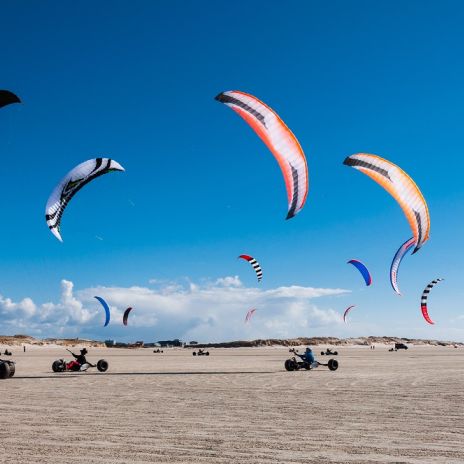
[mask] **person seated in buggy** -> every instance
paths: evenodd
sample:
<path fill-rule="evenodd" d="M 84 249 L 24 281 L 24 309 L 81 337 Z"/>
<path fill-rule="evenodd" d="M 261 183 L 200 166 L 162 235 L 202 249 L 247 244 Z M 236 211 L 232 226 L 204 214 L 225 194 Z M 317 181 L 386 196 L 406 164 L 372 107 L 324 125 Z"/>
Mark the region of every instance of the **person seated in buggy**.
<path fill-rule="evenodd" d="M 86 348 L 80 349 L 80 353 L 81 354 L 77 355 L 72 352 L 70 352 L 74 357 L 75 359 L 67 364 L 66 367 L 67 370 L 72 370 L 77 371 L 85 364 L 89 364 L 89 366 L 94 367 L 94 366 L 87 361 L 85 355 L 89 353 L 88 352 Z"/>
<path fill-rule="evenodd" d="M 304 353 L 305 354 L 294 353 L 302 359 L 302 361 L 308 364 L 313 368 L 317 367 L 318 364 L 310 347 L 307 347 Z"/>

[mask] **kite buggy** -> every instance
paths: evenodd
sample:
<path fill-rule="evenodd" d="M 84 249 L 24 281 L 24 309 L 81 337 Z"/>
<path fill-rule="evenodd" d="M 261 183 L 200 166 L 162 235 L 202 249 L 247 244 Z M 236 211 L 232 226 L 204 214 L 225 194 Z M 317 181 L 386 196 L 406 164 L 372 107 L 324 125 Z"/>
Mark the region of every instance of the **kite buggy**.
<path fill-rule="evenodd" d="M 62 372 L 85 372 L 90 368 L 94 368 L 96 367 L 98 371 L 103 372 L 107 372 L 109 365 L 107 361 L 103 359 L 99 360 L 96 365 L 92 364 L 88 362 L 85 356 L 87 354 L 87 350 L 85 348 L 80 351 L 80 355 L 76 355 L 69 350 L 66 350 L 73 355 L 75 359 L 67 363 L 64 359 L 60 359 L 53 362 L 52 367 L 53 372 L 57 373 Z"/>
<path fill-rule="evenodd" d="M 0 358 L 0 379 L 5 379 L 13 377 L 15 373 L 15 364 L 13 361 L 5 360 L 1 360 Z"/>
<path fill-rule="evenodd" d="M 320 366 L 324 366 L 329 368 L 329 370 L 334 371 L 338 369 L 338 361 L 334 359 L 329 359 L 327 363 L 322 363 L 315 361 L 314 356 L 313 357 L 310 348 L 309 351 L 309 358 L 308 355 L 308 347 L 305 354 L 301 355 L 295 350 L 291 350 L 295 355 L 301 358 L 301 361 L 297 361 L 295 357 L 286 360 L 284 366 L 287 371 L 293 371 L 302 369 L 311 370 L 316 368 Z"/>
<path fill-rule="evenodd" d="M 327 356 L 331 355 L 336 356 L 338 355 L 338 351 L 333 351 L 329 348 L 327 348 L 326 351 L 321 351 L 321 355 L 327 355 Z"/>
<path fill-rule="evenodd" d="M 200 349 L 199 348 L 198 353 L 194 351 L 193 351 L 192 355 L 195 356 L 209 356 L 209 352 L 207 351 L 202 350 L 204 349 Z"/>

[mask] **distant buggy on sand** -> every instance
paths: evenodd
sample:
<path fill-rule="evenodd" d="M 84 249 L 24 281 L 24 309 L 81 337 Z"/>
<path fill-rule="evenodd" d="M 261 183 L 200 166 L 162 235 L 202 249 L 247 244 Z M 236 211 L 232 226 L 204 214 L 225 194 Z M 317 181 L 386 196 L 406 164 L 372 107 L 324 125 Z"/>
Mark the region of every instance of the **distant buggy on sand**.
<path fill-rule="evenodd" d="M 195 351 L 191 354 L 194 356 L 209 356 L 209 352 L 207 351 L 202 350 L 204 349 L 199 349 L 198 352 L 195 352 Z"/>
<path fill-rule="evenodd" d="M 333 351 L 329 348 L 327 348 L 325 352 L 323 351 L 321 351 L 321 355 L 327 355 L 327 356 L 331 355 L 336 356 L 338 355 L 338 351 Z"/>
<path fill-rule="evenodd" d="M 13 361 L 5 360 L 1 360 L 0 358 L 0 379 L 7 379 L 13 377 L 15 373 L 15 364 Z"/>

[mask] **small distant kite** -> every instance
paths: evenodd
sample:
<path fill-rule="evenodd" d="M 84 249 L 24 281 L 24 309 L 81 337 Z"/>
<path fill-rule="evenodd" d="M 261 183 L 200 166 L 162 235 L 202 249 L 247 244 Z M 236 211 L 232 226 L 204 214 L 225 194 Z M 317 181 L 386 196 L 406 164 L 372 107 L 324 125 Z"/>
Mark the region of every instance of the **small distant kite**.
<path fill-rule="evenodd" d="M 12 91 L 4 90 L 0 90 L 0 108 L 1 108 L 8 105 L 16 103 L 21 103 L 21 101 L 18 96 L 11 92 Z"/>
<path fill-rule="evenodd" d="M 367 268 L 363 263 L 358 260 L 353 259 L 349 261 L 346 263 L 351 264 L 357 268 L 363 277 L 365 281 L 366 286 L 370 286 L 372 283 L 372 279 L 370 274 Z"/>
<path fill-rule="evenodd" d="M 343 315 L 343 319 L 346 324 L 346 317 L 350 311 L 351 309 L 355 307 L 355 305 L 351 305 L 353 306 L 349 306 L 345 311 Z"/>
<path fill-rule="evenodd" d="M 390 271 L 390 281 L 393 288 L 398 295 L 402 295 L 399 289 L 397 280 L 398 276 L 399 267 L 404 257 L 411 248 L 415 245 L 415 241 L 414 237 L 408 240 L 404 243 L 401 246 L 396 253 L 392 261 Z"/>
<path fill-rule="evenodd" d="M 93 297 L 98 300 L 104 308 L 106 317 L 104 325 L 105 328 L 109 323 L 110 321 L 110 310 L 108 305 L 105 300 L 101 297 L 97 296 Z"/>
<path fill-rule="evenodd" d="M 434 324 L 434 323 L 429 316 L 427 303 L 428 295 L 433 287 L 439 282 L 445 280 L 441 278 L 438 278 L 429 283 L 422 293 L 421 302 L 421 308 L 422 314 L 425 320 L 430 324 Z"/>
<path fill-rule="evenodd" d="M 123 323 L 126 327 L 127 326 L 129 313 L 131 312 L 133 308 L 132 307 L 128 307 L 125 311 L 123 317 Z"/>
<path fill-rule="evenodd" d="M 418 251 L 429 238 L 430 228 L 430 218 L 427 204 L 421 192 L 415 183 L 401 168 L 387 160 L 375 155 L 362 153 L 358 153 L 350 156 L 344 160 L 344 164 L 352 167 L 362 172 L 379 184 L 396 200 L 402 209 L 407 219 L 412 230 L 416 245 L 413 254 Z"/>
<path fill-rule="evenodd" d="M 255 307 L 254 309 L 250 309 L 247 313 L 245 319 L 245 323 L 251 322 L 250 321 L 252 317 L 256 311 Z"/>
<path fill-rule="evenodd" d="M 259 283 L 262 279 L 262 277 L 263 273 L 260 265 L 256 259 L 248 255 L 241 255 L 237 258 L 242 259 L 243 259 L 249 262 L 252 266 L 256 273 L 258 281 Z"/>
<path fill-rule="evenodd" d="M 297 139 L 287 126 L 271 108 L 254 96 L 240 91 L 225 91 L 215 97 L 216 100 L 228 106 L 244 119 L 267 146 L 277 160 L 284 177 L 288 199 L 288 213 L 286 219 L 294 217 L 304 207 L 308 191 L 308 168 L 304 153 Z"/>

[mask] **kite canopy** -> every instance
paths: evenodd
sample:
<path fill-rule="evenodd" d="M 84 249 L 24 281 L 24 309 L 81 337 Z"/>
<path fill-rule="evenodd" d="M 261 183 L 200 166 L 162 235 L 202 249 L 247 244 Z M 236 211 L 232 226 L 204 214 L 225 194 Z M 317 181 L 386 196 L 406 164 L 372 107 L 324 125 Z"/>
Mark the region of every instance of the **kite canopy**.
<path fill-rule="evenodd" d="M 55 188 L 49 198 L 46 207 L 46 222 L 53 235 L 63 242 L 60 231 L 61 219 L 67 205 L 74 195 L 84 186 L 99 176 L 115 171 L 124 171 L 124 168 L 117 162 L 108 158 L 97 158 L 83 162 L 71 170 L 60 182 Z"/>
<path fill-rule="evenodd" d="M 399 268 L 402 260 L 409 250 L 415 245 L 415 241 L 414 237 L 409 239 L 404 243 L 401 246 L 396 253 L 392 261 L 390 271 L 390 281 L 393 288 L 398 295 L 402 295 L 399 289 L 397 280 Z"/>
<path fill-rule="evenodd" d="M 379 184 L 392 195 L 399 204 L 405 214 L 413 233 L 416 244 L 413 253 L 417 252 L 428 239 L 430 230 L 430 220 L 428 207 L 422 194 L 417 186 L 411 178 L 400 168 L 396 165 L 376 155 L 361 153 L 349 156 L 344 160 L 344 164 L 352 167 L 362 172 L 370 177 Z"/>
<path fill-rule="evenodd" d="M 215 97 L 216 100 L 230 107 L 243 118 L 263 141 L 276 159 L 280 167 L 284 177 L 288 198 L 288 210 L 287 219 L 292 218 L 302 209 L 305 203 L 308 191 L 308 170 L 305 155 L 297 139 L 287 126 L 273 110 L 264 103 L 252 95 L 239 91 L 225 91 Z"/>
<path fill-rule="evenodd" d="M 130 312 L 131 312 L 133 308 L 132 307 L 128 307 L 125 311 L 123 317 L 123 323 L 126 327 L 127 326 L 128 318 Z"/>
<path fill-rule="evenodd" d="M 105 320 L 104 327 L 105 327 L 109 324 L 110 320 L 110 310 L 108 305 L 105 300 L 101 297 L 97 296 L 93 297 L 95 298 L 100 302 L 103 307 L 105 311 L 106 318 Z"/>
<path fill-rule="evenodd" d="M 353 259 L 349 261 L 346 263 L 351 264 L 357 268 L 365 280 L 366 286 L 370 286 L 372 283 L 372 279 L 370 274 L 366 266 L 361 262 L 357 260 Z"/>
<path fill-rule="evenodd" d="M 345 311 L 343 315 L 343 319 L 346 324 L 346 317 L 348 313 L 351 309 L 355 307 L 355 305 L 351 305 L 353 306 L 349 306 Z"/>
<path fill-rule="evenodd" d="M 254 309 L 250 309 L 247 313 L 245 319 L 245 323 L 247 323 L 249 322 L 256 311 L 255 307 Z"/>
<path fill-rule="evenodd" d="M 422 293 L 421 302 L 421 308 L 422 314 L 425 320 L 430 324 L 434 324 L 434 323 L 429 316 L 428 311 L 427 301 L 428 299 L 428 295 L 433 287 L 439 282 L 445 280 L 442 278 L 438 278 L 429 283 Z"/>
<path fill-rule="evenodd" d="M 249 262 L 252 266 L 256 273 L 258 281 L 259 283 L 262 279 L 262 277 L 263 273 L 260 265 L 256 259 L 248 255 L 241 255 L 237 258 L 242 259 L 243 259 Z"/>
<path fill-rule="evenodd" d="M 21 103 L 21 101 L 18 96 L 11 92 L 12 91 L 4 90 L 0 90 L 0 108 L 1 108 L 10 104 L 17 103 Z"/>

